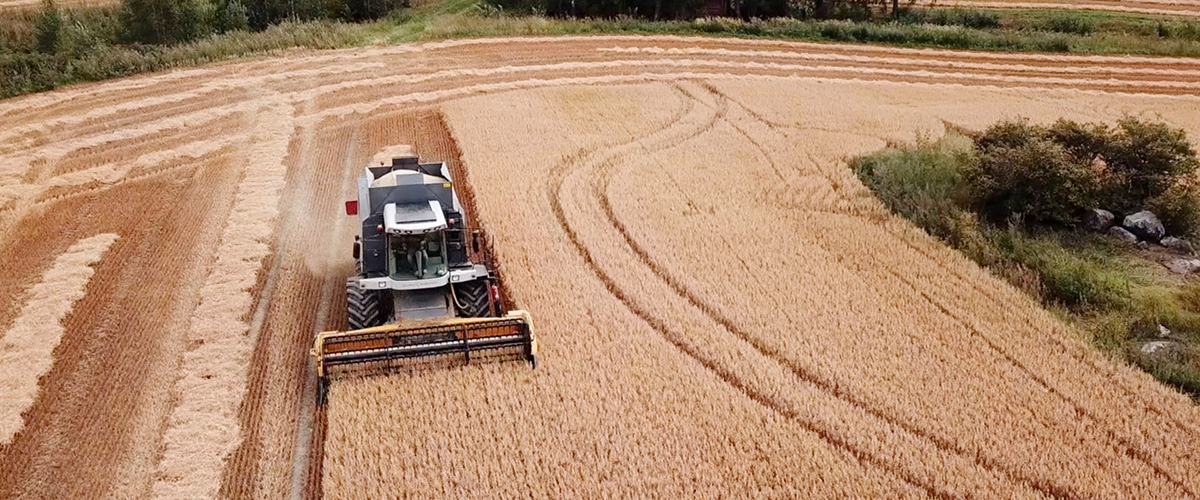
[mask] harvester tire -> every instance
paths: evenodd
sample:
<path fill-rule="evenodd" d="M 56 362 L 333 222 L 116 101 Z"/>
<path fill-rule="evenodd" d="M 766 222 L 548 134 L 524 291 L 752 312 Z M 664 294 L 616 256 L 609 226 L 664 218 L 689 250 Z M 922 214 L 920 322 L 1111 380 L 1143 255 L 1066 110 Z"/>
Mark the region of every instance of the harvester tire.
<path fill-rule="evenodd" d="M 365 290 L 360 287 L 357 278 L 349 278 L 346 283 L 347 317 L 349 329 L 354 330 L 381 325 L 384 321 L 381 307 L 379 294 L 375 291 Z"/>
<path fill-rule="evenodd" d="M 478 279 L 453 285 L 456 302 L 457 313 L 459 317 L 489 317 L 491 312 L 490 303 L 490 292 L 487 279 Z"/>

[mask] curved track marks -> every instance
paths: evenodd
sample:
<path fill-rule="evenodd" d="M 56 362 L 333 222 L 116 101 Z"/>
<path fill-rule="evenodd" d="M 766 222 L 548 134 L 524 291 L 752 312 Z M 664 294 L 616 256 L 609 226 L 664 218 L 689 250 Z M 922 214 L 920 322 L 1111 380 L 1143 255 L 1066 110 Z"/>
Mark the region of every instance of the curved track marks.
<path fill-rule="evenodd" d="M 712 376 L 827 447 L 850 469 L 882 473 L 878 490 L 938 497 L 1113 497 L 1147 491 L 1194 497 L 1198 486 L 1187 474 L 1197 457 L 1186 449 L 1200 437 L 1196 411 L 1169 392 L 1065 339 L 1066 330 L 1026 313 L 1028 306 L 886 215 L 841 167 L 838 156 L 912 137 L 903 115 L 889 128 L 886 118 L 852 106 L 852 99 L 887 103 L 882 112 L 962 121 L 954 112 L 1026 94 L 1053 107 L 1063 98 L 1107 108 L 1146 106 L 1195 131 L 1199 125 L 1175 111 L 1200 104 L 1200 62 L 1188 59 L 979 53 L 752 40 L 601 36 L 464 40 L 311 54 L 199 68 L 82 86 L 0 102 L 0 259 L 4 289 L 26 289 L 38 279 L 39 260 L 23 253 L 61 248 L 85 227 L 162 231 L 162 236 L 129 236 L 140 253 L 80 303 L 85 315 L 100 312 L 103 322 L 68 318 L 63 347 L 26 419 L 31 423 L 0 450 L 0 491 L 72 497 L 84 492 L 139 498 L 183 484 L 233 497 L 280 498 L 294 490 L 292 443 L 307 441 L 295 429 L 304 391 L 301 364 L 309 330 L 335 325 L 339 315 L 320 313 L 341 298 L 327 289 L 347 267 L 324 227 L 348 234 L 331 207 L 345 196 L 341 181 L 379 147 L 403 140 L 433 141 L 444 160 L 459 161 L 451 137 L 417 131 L 407 117 L 415 108 L 445 107 L 482 94 L 494 94 L 502 114 L 522 121 L 522 109 L 503 105 L 504 96 L 549 88 L 554 99 L 591 99 L 573 90 L 655 82 L 671 85 L 681 104 L 666 125 L 643 136 L 608 132 L 617 116 L 564 114 L 586 144 L 531 166 L 536 182 L 506 191 L 514 197 L 545 196 L 544 214 L 615 302 Z M 923 257 L 919 273 L 892 257 L 849 255 L 845 244 L 824 241 L 812 252 L 866 283 L 861 289 L 883 298 L 895 282 L 931 317 L 943 316 L 973 341 L 937 338 L 925 361 L 953 364 L 952 350 L 983 348 L 1004 378 L 1016 411 L 1038 413 L 1028 401 L 1056 400 L 1046 419 L 1073 412 L 1078 418 L 1058 426 L 1094 426 L 1098 433 L 1086 449 L 1129 451 L 1114 461 L 1149 469 L 1135 485 L 1088 488 L 1061 470 L 1032 474 L 1017 460 L 927 420 L 911 406 L 884 404 L 856 378 L 848 379 L 766 337 L 800 313 L 787 310 L 777 322 L 752 322 L 641 239 L 654 225 L 625 218 L 612 198 L 632 172 L 621 164 L 631 157 L 649 157 L 669 196 L 699 213 L 722 201 L 688 194 L 697 180 L 652 159 L 666 152 L 677 155 L 715 139 L 755 151 L 745 167 L 761 174 L 763 204 L 788 208 L 781 231 L 816 215 L 864 220 Z M 194 391 L 171 388 L 172 370 L 199 362 L 215 343 L 188 340 L 187 319 L 210 309 L 200 298 L 230 245 L 258 250 L 224 285 L 243 300 L 208 319 L 232 325 L 249 324 L 248 334 L 226 338 L 239 354 Z M 282 216 L 270 223 L 232 201 L 247 183 L 263 182 L 270 171 Z M 179 425 L 220 421 L 219 442 L 182 468 Z M 94 411 L 86 396 L 97 390 L 125 404 L 129 422 L 106 429 L 104 422 L 77 423 Z M 996 302 L 996 311 L 979 317 L 927 274 L 937 268 L 955 285 Z M 1027 341 L 1010 341 L 997 328 L 997 316 L 1011 316 L 1020 335 L 1050 339 L 1053 353 L 1030 355 Z M 732 83 L 778 92 L 770 110 L 754 104 L 755 92 L 729 92 Z M 268 125 L 279 127 L 268 158 L 253 153 L 253 140 Z M 20 294 L 0 295 L 0 329 L 20 311 Z M 84 375 L 126 365 L 141 356 L 139 368 L 102 383 Z M 535 266 L 501 239 L 502 267 Z M 1057 355 L 1087 369 L 1085 377 L 1042 366 Z M 1084 387 L 1100 387 L 1132 410 L 1105 408 Z M 104 442 L 85 460 L 70 457 L 72 442 Z M 292 119 L 263 124 L 262 109 L 288 109 Z M 495 208 L 480 220 L 511 239 Z M 170 275 L 160 295 L 143 289 L 149 277 Z M 537 478 L 540 452 L 527 451 L 526 475 Z M 916 332 L 892 332 L 907 346 L 927 341 Z M 748 274 L 762 263 L 739 256 L 730 262 Z M 460 109 L 447 121 L 451 129 L 469 129 Z M 712 245 L 732 247 L 735 234 L 714 235 Z M 546 347 L 553 360 L 554 336 L 567 333 L 552 327 Z M 979 405 L 955 409 L 966 423 Z M 488 161 L 471 162 L 472 180 Z M 504 144 L 492 144 L 498 157 L 511 153 Z M 779 293 L 768 280 L 755 289 Z"/>

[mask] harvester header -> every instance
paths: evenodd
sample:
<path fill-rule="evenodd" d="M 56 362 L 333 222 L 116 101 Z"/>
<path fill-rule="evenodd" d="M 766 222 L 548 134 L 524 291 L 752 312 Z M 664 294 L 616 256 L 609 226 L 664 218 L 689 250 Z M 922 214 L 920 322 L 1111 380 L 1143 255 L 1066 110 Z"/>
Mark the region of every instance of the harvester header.
<path fill-rule="evenodd" d="M 384 151 L 392 157 L 368 164 L 358 181 L 358 199 L 346 202 L 347 215 L 357 215 L 362 230 L 353 247 L 357 273 L 346 281 L 348 331 L 319 332 L 312 351 L 321 380 L 335 373 L 387 370 L 409 360 L 460 355 L 466 363 L 474 359 L 521 358 L 536 366 L 537 344 L 529 314 L 523 311 L 504 311 L 497 275 L 480 244 L 481 232 L 467 229 L 466 217 L 445 162 L 422 163 L 407 145 Z"/>
<path fill-rule="evenodd" d="M 317 335 L 312 352 L 316 359 L 318 376 L 325 378 L 335 374 L 365 370 L 371 372 L 392 369 L 409 359 L 443 355 L 462 355 L 464 361 L 469 363 L 473 356 L 477 359 L 492 359 L 505 356 L 513 356 L 527 360 L 536 367 L 537 343 L 529 313 L 515 309 L 502 318 L 457 318 L 431 322 L 416 321 L 405 325 L 385 325 L 347 332 L 323 332 Z"/>

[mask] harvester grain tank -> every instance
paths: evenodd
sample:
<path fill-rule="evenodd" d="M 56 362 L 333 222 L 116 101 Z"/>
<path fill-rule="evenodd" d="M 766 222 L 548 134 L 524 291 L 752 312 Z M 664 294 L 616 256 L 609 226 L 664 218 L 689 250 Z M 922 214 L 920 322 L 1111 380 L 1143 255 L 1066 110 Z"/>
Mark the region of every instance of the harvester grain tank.
<path fill-rule="evenodd" d="M 460 355 L 467 362 L 479 357 L 526 360 L 536 367 L 537 342 L 529 314 L 524 311 L 505 311 L 499 295 L 498 278 L 482 252 L 480 232 L 467 230 L 462 207 L 445 162 L 423 163 L 406 148 L 392 153 L 390 160 L 367 166 L 358 181 L 358 199 L 346 203 L 347 214 L 357 215 L 362 229 L 353 246 L 357 274 L 346 279 L 348 331 L 319 332 L 312 351 L 321 380 L 338 372 L 387 369 L 403 361 L 435 356 Z"/>

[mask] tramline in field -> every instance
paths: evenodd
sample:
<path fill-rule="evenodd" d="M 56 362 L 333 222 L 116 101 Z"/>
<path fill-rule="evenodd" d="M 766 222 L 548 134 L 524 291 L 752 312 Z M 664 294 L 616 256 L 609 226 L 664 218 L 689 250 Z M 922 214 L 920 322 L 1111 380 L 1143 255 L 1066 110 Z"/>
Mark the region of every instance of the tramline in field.
<path fill-rule="evenodd" d="M 463 208 L 454 189 L 446 163 L 423 163 L 406 145 L 390 151 L 391 160 L 367 167 L 358 181 L 358 199 L 346 202 L 346 214 L 359 216 L 362 236 L 356 237 L 353 252 L 358 273 L 346 280 L 348 330 L 318 333 L 312 351 L 321 380 L 338 373 L 380 371 L 427 357 L 462 354 L 464 360 L 498 357 L 524 359 L 536 368 L 537 343 L 529 314 L 523 310 L 505 311 L 500 298 L 497 273 L 484 257 L 479 230 L 467 230 Z"/>
<path fill-rule="evenodd" d="M 0 440 L 0 498 L 421 498 L 462 495 L 480 498 L 1200 498 L 1200 415 L 1190 398 L 1102 355 L 1035 301 L 887 210 L 845 164 L 846 158 L 1023 115 L 1036 124 L 1103 121 L 1129 113 L 1158 117 L 1200 138 L 1200 59 L 973 52 L 705 37 L 588 36 L 472 39 L 332 52 L 310 51 L 72 87 L 0 102 L 0 262 L 0 357 L 30 370 L 6 370 L 10 441 Z M 341 208 L 376 153 L 398 143 L 418 145 L 421 162 L 445 161 L 450 177 L 431 167 L 431 193 L 450 181 L 463 213 L 447 216 L 453 198 L 439 198 L 447 251 L 456 228 L 469 254 L 476 223 L 487 230 L 471 263 L 500 272 L 500 303 L 532 312 L 551 370 L 478 360 L 522 358 L 525 346 L 477 351 L 462 332 L 450 335 L 468 351 L 400 358 L 409 347 L 434 345 L 411 328 L 476 328 L 482 319 L 504 331 L 504 307 L 466 318 L 443 299 L 440 316 L 395 322 L 395 295 L 410 291 L 374 289 L 378 323 L 349 335 L 342 286 L 390 276 L 389 262 L 409 266 L 408 251 L 390 253 L 384 228 L 382 271 L 369 277 L 373 242 L 360 240 L 359 270 L 346 252 L 355 235 L 376 237 L 385 209 L 357 199 L 358 218 Z M 321 406 L 310 350 L 323 329 L 322 371 L 332 382 Z M 426 248 L 421 267 L 451 274 L 459 267 Z M 466 305 L 464 289 L 449 282 L 441 290 Z M 392 376 L 350 376 L 396 365 Z"/>

